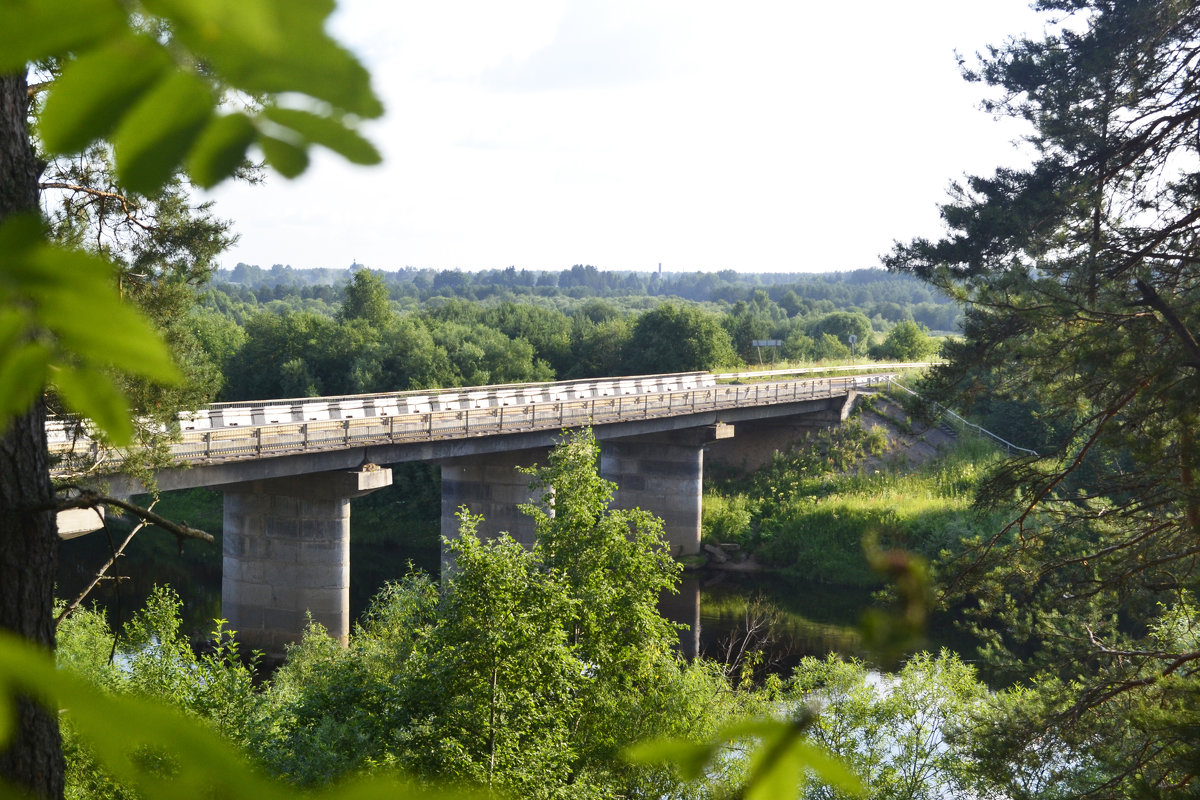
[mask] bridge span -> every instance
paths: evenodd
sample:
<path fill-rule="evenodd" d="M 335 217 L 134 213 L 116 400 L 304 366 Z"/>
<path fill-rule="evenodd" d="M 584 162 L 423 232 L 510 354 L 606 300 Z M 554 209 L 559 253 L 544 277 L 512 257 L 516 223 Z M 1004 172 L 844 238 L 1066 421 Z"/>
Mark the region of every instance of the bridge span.
<path fill-rule="evenodd" d="M 486 520 L 479 532 L 489 536 L 504 531 L 531 545 L 532 525 L 516 508 L 530 499 L 527 477 L 518 469 L 543 460 L 564 429 L 591 425 L 601 446 L 601 475 L 617 484 L 615 506 L 645 508 L 661 517 L 672 554 L 683 556 L 699 553 L 704 450 L 721 439 L 736 447 L 736 436 L 765 424 L 834 425 L 845 419 L 856 392 L 887 382 L 897 368 L 927 365 L 889 364 L 867 373 L 807 378 L 799 373 L 681 374 L 421 392 L 218 404 L 181 416 L 181 436 L 169 446 L 175 465 L 155 472 L 159 490 L 212 486 L 224 493 L 222 613 L 243 642 L 276 656 L 301 633 L 308 613 L 342 642 L 349 635 L 349 584 L 350 500 L 391 484 L 390 464 L 413 461 L 438 463 L 442 476 L 442 533 L 457 536 L 457 510 L 463 505 Z M 62 475 L 97 455 L 91 441 L 64 435 L 72 426 L 52 421 L 48 434 Z M 135 495 L 145 488 L 128 475 L 106 475 L 112 495 Z M 119 454 L 109 454 L 110 463 L 119 463 Z"/>

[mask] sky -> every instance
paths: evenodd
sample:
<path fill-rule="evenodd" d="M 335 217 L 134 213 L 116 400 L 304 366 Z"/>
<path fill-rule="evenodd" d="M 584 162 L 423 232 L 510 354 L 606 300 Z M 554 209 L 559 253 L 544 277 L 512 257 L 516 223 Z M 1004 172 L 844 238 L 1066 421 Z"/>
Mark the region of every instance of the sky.
<path fill-rule="evenodd" d="M 318 150 L 307 173 L 292 182 L 272 174 L 264 186 L 226 185 L 211 194 L 218 215 L 232 220 L 241 240 L 221 258 L 221 266 L 345 267 L 355 262 L 377 269 L 422 268 L 476 270 L 508 267 L 555 271 L 586 263 L 603 269 L 812 272 L 874 267 L 895 242 L 941 232 L 937 207 L 955 179 L 1025 162 L 1019 125 L 978 110 L 985 88 L 961 79 L 955 52 L 973 63 L 976 52 L 1022 33 L 1039 34 L 1042 23 L 1023 0 L 861 0 L 853 4 L 755 0 L 737 4 L 704 0 L 341 0 L 330 30 L 365 62 L 388 113 L 361 128 L 385 156 L 380 167 L 356 167 Z"/>

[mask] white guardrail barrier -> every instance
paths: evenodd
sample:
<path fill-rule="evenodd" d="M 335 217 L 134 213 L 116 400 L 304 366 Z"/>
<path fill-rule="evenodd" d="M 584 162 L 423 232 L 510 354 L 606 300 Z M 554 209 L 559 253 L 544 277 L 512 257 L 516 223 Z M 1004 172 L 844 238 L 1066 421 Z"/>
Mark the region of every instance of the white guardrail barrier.
<path fill-rule="evenodd" d="M 720 374 L 700 372 L 590 380 L 361 395 L 212 404 L 206 408 L 180 414 L 180 439 L 167 444 L 172 458 L 181 463 L 254 458 L 365 445 L 439 440 L 569 427 L 755 405 L 769 405 L 829 397 L 886 383 L 895 373 L 874 372 L 858 375 L 770 381 L 772 377 L 838 371 L 919 368 L 928 364 L 889 364 Z M 46 424 L 51 452 L 63 456 L 55 474 L 70 473 L 74 455 L 95 458 L 101 455 L 76 420 L 52 419 Z M 120 453 L 106 453 L 106 461 L 119 464 Z"/>

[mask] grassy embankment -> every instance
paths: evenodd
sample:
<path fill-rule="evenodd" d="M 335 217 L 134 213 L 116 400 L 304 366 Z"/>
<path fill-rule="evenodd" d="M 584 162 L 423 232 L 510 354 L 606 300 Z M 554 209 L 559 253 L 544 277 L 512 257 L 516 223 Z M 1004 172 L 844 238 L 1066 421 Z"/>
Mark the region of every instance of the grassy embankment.
<path fill-rule="evenodd" d="M 932 560 L 964 538 L 996 530 L 1000 515 L 982 513 L 971 507 L 974 491 L 988 464 L 999 456 L 987 443 L 959 439 L 934 458 L 913 467 L 905 457 L 906 431 L 867 410 L 841 427 L 813 434 L 804 446 L 776 456 L 772 464 L 751 475 L 736 476 L 712 482 L 704 498 L 703 534 L 708 542 L 736 543 L 764 566 L 804 580 L 847 586 L 875 586 L 881 581 L 868 567 L 861 546 L 865 535 L 876 535 L 881 546 L 903 548 Z"/>

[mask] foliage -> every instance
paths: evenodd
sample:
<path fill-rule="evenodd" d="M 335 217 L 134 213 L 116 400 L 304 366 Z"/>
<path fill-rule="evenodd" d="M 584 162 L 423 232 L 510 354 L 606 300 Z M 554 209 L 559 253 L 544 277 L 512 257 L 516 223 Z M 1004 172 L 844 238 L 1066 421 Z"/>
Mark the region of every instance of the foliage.
<path fill-rule="evenodd" d="M 802 660 L 788 684 L 785 695 L 796 702 L 812 702 L 822 710 L 812 727 L 812 738 L 843 759 L 862 783 L 870 798 L 919 800 L 923 798 L 971 797 L 971 762 L 953 742 L 958 730 L 985 701 L 989 693 L 970 668 L 955 655 L 944 650 L 936 656 L 921 652 L 911 657 L 895 675 L 882 675 L 868 669 L 863 663 L 832 655 L 822 660 L 809 657 Z M 809 791 L 807 797 L 820 798 L 840 796 L 823 786 Z"/>
<path fill-rule="evenodd" d="M 367 72 L 323 31 L 331 5 L 300 6 L 275 0 L 234 3 L 185 2 L 128 4 L 114 0 L 11 2 L 0 7 L 0 86 L 5 94 L 0 124 L 5 142 L 6 168 L 0 182 L 0 377 L 6 390 L 0 404 L 0 433 L 19 417 L 15 436 L 1 439 L 5 483 L 20 484 L 20 498 L 5 491 L 1 509 L 7 553 L 0 583 L 21 588 L 3 612 L 4 624 L 52 647 L 55 635 L 47 623 L 55 548 L 52 510 L 43 506 L 51 494 L 44 434 L 43 389 L 51 383 L 67 409 L 84 416 L 120 445 L 130 441 L 134 429 L 128 399 L 107 370 L 171 384 L 180 374 L 152 327 L 119 296 L 106 261 L 68 246 L 49 244 L 35 209 L 39 163 L 29 139 L 27 64 L 52 64 L 58 72 L 37 112 L 36 137 L 45 155 L 71 155 L 102 139 L 111 143 L 117 178 L 130 191 L 170 204 L 172 195 L 163 191 L 182 167 L 194 184 L 210 187 L 240 170 L 253 144 L 279 172 L 294 177 L 306 168 L 308 146 L 318 142 L 361 164 L 378 161 L 377 151 L 354 131 L 357 119 L 379 116 L 383 109 L 369 87 Z M 21 700 L 21 726 L 2 760 L 5 773 L 27 787 L 58 794 L 62 788 L 58 730 L 50 718 Z M 130 262 L 157 265 L 185 250 L 203 254 L 168 235 L 131 250 Z M 41 687 L 28 685 L 32 674 L 25 670 L 21 688 L 34 698 L 74 691 L 70 683 L 46 678 Z M 121 758 L 129 737 L 90 742 L 102 759 Z M 172 774 L 182 781 L 200 781 L 202 770 L 183 766 Z M 132 735 L 154 737 L 167 722 L 160 718 Z M 72 725 L 96 732 L 80 704 Z M 169 291 L 148 293 L 144 307 L 170 295 L 170 281 L 162 281 Z M 209 228 L 207 244 L 220 245 L 223 232 Z M 29 667 L 29 653 L 16 653 L 17 663 Z M 254 101 L 237 109 L 235 99 L 248 96 Z M 7 679 L 3 703 L 12 703 Z M 212 748 L 197 740 L 198 752 Z"/>
<path fill-rule="evenodd" d="M 750 477 L 715 483 L 706 493 L 704 503 L 704 528 L 742 545 L 764 563 L 805 578 L 837 585 L 876 586 L 882 579 L 863 556 L 863 535 L 873 532 L 882 548 L 899 547 L 934 561 L 945 552 L 958 551 L 962 541 L 983 535 L 1003 518 L 998 514 L 982 513 L 971 508 L 977 484 L 996 455 L 990 447 L 965 443 L 933 462 L 914 469 L 902 463 L 878 459 L 883 447 L 880 428 L 852 421 L 842 426 L 814 434 L 804 446 L 776 456 L 772 463 Z M 870 455 L 872 467 L 863 467 Z"/>
<path fill-rule="evenodd" d="M 204 698 L 218 698 L 232 710 L 246 711 L 247 674 L 228 648 L 188 665 L 187 656 L 171 647 L 144 655 L 142 664 L 123 668 L 103 661 L 101 645 L 110 635 L 101 619 L 85 614 L 64 634 L 64 669 L 58 669 L 50 656 L 9 633 L 0 631 L 0 720 L 12 720 L 11 698 L 16 692 L 27 693 L 61 710 L 71 732 L 70 751 L 76 758 L 72 789 L 87 797 L 126 797 L 125 786 L 144 799 L 213 796 L 266 799 L 294 797 L 293 788 L 264 779 L 208 723 L 185 715 L 162 700 L 180 700 L 180 688 L 197 711 L 205 712 Z M 462 789 L 449 794 L 407 785 L 386 773 L 311 795 L 315 797 L 386 798 L 404 792 L 413 797 L 464 797 Z M 164 623 L 170 636 L 170 599 L 143 617 L 143 633 Z M 93 682 L 99 673 L 103 681 L 129 681 L 138 686 L 141 694 L 115 693 Z M 13 733 L 8 724 L 0 732 L 0 743 Z M 211 680 L 197 680 L 195 669 L 204 670 Z M 76 670 L 87 670 L 89 677 L 80 676 Z"/>
<path fill-rule="evenodd" d="M 426 656 L 423 644 L 435 622 L 439 595 L 437 587 L 425 576 L 411 573 L 402 580 L 384 587 L 376 596 L 344 649 L 319 626 L 313 624 L 297 645 L 289 649 L 287 659 L 260 698 L 246 742 L 247 749 L 268 771 L 304 786 L 324 785 L 373 766 L 395 765 L 401 762 L 410 718 L 407 710 L 428 687 L 423 681 L 417 685 Z"/>
<path fill-rule="evenodd" d="M 635 762 L 652 763 L 667 761 L 676 765 L 683 778 L 693 780 L 702 776 L 711 765 L 727 755 L 724 751 L 733 742 L 750 739 L 758 743 L 747 755 L 747 775 L 738 795 L 748 800 L 768 800 L 793 797 L 806 788 L 811 773 L 821 781 L 849 795 L 859 795 L 863 789 L 853 773 L 821 747 L 813 745 L 805 735 L 813 723 L 813 713 L 803 708 L 792 720 L 765 719 L 731 724 L 721 729 L 711 741 L 698 744 L 667 739 L 645 742 L 628 751 L 628 757 Z"/>
<path fill-rule="evenodd" d="M 147 600 L 147 605 L 126 624 L 120 636 L 113 637 L 102 614 L 93 610 L 77 610 L 60 625 L 57 654 L 58 664 L 109 692 L 151 699 L 204 718 L 224 736 L 235 739 L 243 733 L 246 722 L 245 709 L 252 701 L 254 660 L 247 666 L 240 660 L 239 647 L 219 621 L 209 649 L 202 657 L 196 655 L 187 636 L 180 631 L 179 598 L 169 589 L 156 589 Z M 64 748 L 68 763 L 66 789 L 68 797 L 100 797 L 102 786 L 122 796 L 125 790 L 95 761 L 94 746 L 79 738 L 68 716 L 64 729 Z"/>
<path fill-rule="evenodd" d="M 181 373 L 181 380 L 170 386 L 108 369 L 106 374 L 127 398 L 137 421 L 133 428 L 136 446 L 125 462 L 125 470 L 145 479 L 151 467 L 167 461 L 164 442 L 176 433 L 176 410 L 198 407 L 211 399 L 222 383 L 219 360 L 209 358 L 190 319 L 199 286 L 207 282 L 217 256 L 234 241 L 229 222 L 214 217 L 211 202 L 193 202 L 187 183 L 179 175 L 149 194 L 136 194 L 121 185 L 115 175 L 111 147 L 98 142 L 77 155 L 50 158 L 38 183 L 53 242 L 110 259 L 115 267 L 115 280 L 120 296 L 147 316 L 167 345 Z M 91 452 L 74 454 L 72 468 L 81 472 L 93 467 Z M 52 86 L 60 71 L 55 63 L 43 84 Z M 57 397 L 49 398 L 53 413 L 63 413 Z M 31 105 L 34 126 L 40 106 L 37 101 Z"/>
<path fill-rule="evenodd" d="M 835 311 L 820 318 L 813 326 L 811 332 L 813 336 L 819 340 L 826 335 L 830 336 L 839 343 L 860 353 L 865 351 L 870 342 L 872 328 L 870 320 L 861 313 L 842 311 Z M 850 336 L 856 337 L 852 346 Z"/>
<path fill-rule="evenodd" d="M 925 361 L 937 352 L 937 343 L 928 335 L 928 331 L 918 323 L 907 319 L 896 324 L 880 344 L 871 348 L 870 353 L 873 359 L 913 362 Z"/>
<path fill-rule="evenodd" d="M 617 756 L 622 748 L 639 739 L 688 729 L 688 721 L 662 712 L 676 702 L 682 678 L 674 656 L 675 630 L 658 612 L 658 598 L 664 591 L 674 591 L 679 568 L 662 542 L 662 522 L 645 511 L 610 508 L 615 485 L 598 477 L 599 447 L 590 429 L 568 433 L 551 454 L 548 464 L 531 470 L 534 502 L 522 509 L 533 518 L 536 537 L 535 552 L 552 575 L 560 576 L 574 605 L 560 621 L 589 679 L 579 690 L 580 707 L 573 744 L 580 752 L 574 769 L 592 781 L 637 783 L 638 774 L 620 770 Z"/>
<path fill-rule="evenodd" d="M 783 294 L 781 287 L 763 283 L 760 275 L 731 282 L 747 299 L 717 304 L 662 303 L 638 282 L 613 284 L 614 299 L 536 292 L 509 273 L 456 273 L 439 281 L 439 290 L 420 288 L 441 274 L 430 271 L 300 270 L 276 264 L 269 272 L 246 265 L 219 275 L 238 283 L 219 283 L 207 294 L 206 309 L 243 328 L 250 342 L 231 350 L 228 328 L 213 342 L 212 359 L 227 366 L 223 400 L 262 399 L 285 393 L 372 392 L 547 379 L 572 379 L 630 374 L 659 369 L 722 368 L 759 357 L 751 342 L 758 337 L 784 340 L 779 356 L 802 361 L 850 359 L 850 347 L 831 333 L 808 334 L 835 307 L 831 299 L 800 310 L 793 318 L 775 298 Z M 876 313 L 879 308 L 894 316 L 906 313 L 884 306 L 871 287 L 905 296 L 900 287 L 881 280 L 885 274 L 876 270 L 852 297 L 837 290 L 848 278 L 842 274 L 800 289 L 853 304 L 852 324 L 860 326 L 872 310 L 871 322 L 883 332 L 895 324 Z M 378 307 L 374 323 L 346 330 L 347 323 L 363 319 L 354 296 L 356 282 L 369 282 Z M 286 364 L 287 381 L 263 367 L 266 363 Z M 292 333 L 288 329 L 301 326 L 316 334 Z M 350 279 L 344 297 L 339 289 L 346 278 Z M 335 352 L 333 340 L 347 343 Z M 596 272 L 600 284 L 608 273 Z"/>
<path fill-rule="evenodd" d="M 93 0 L 83 7 L 70 3 L 7 4 L 0 13 L 0 72 L 24 71 L 26 64 L 59 57 L 61 70 L 40 111 L 37 134 L 50 155 L 75 153 L 101 138 L 111 137 L 117 174 L 122 184 L 139 193 L 154 194 L 184 162 L 194 183 L 209 187 L 236 172 L 252 143 L 260 147 L 269 164 L 290 177 L 305 169 L 309 144 L 320 143 L 361 164 L 378 161 L 378 153 L 354 131 L 352 118 L 378 116 L 383 110 L 369 89 L 364 69 L 323 32 L 326 8 L 298 9 L 289 4 L 262 0 L 254 4 L 162 3 L 135 12 L 115 0 Z M 162 344 L 109 285 L 110 268 L 102 261 L 77 251 L 46 244 L 40 226 L 30 218 L 9 217 L 0 232 L 4 254 L 4 314 L 0 319 L 0 379 L 11 388 L 0 408 L 0 431 L 10 417 L 26 409 L 46 382 L 53 382 L 69 408 L 95 421 L 119 442 L 127 442 L 132 432 L 126 399 L 101 368 L 110 366 L 165 383 L 179 378 Z M 244 91 L 261 98 L 253 109 L 232 110 L 221 104 L 223 91 Z M 277 97 L 306 97 L 313 110 L 285 106 Z M 219 91 L 208 78 L 215 74 L 223 81 Z M 158 36 L 164 24 L 172 31 L 170 38 Z"/>
<path fill-rule="evenodd" d="M 705 664 L 682 665 L 675 659 L 673 627 L 656 612 L 658 594 L 673 585 L 678 569 L 660 545 L 660 524 L 643 512 L 609 509 L 612 485 L 598 478 L 595 441 L 588 432 L 569 436 L 533 475 L 543 503 L 534 506 L 539 543 L 529 552 L 506 537 L 483 543 L 474 537 L 475 518 L 464 517 L 461 535 L 449 545 L 456 563 L 440 590 L 426 578 L 413 575 L 383 590 L 343 651 L 317 629 L 305 636 L 263 694 L 246 741 L 266 768 L 302 785 L 320 785 L 356 771 L 392 764 L 423 780 L 449 779 L 535 797 L 675 794 L 680 787 L 667 770 L 621 763 L 615 755 L 635 740 L 655 736 L 706 737 L 731 716 L 764 708 L 754 699 L 734 696 L 720 671 Z M 551 495 L 555 515 L 541 512 Z"/>
<path fill-rule="evenodd" d="M 340 313 L 341 320 L 361 319 L 376 327 L 383 327 L 388 323 L 392 315 L 386 286 L 381 278 L 368 270 L 361 270 L 356 272 L 345 290 L 345 296 Z"/>
<path fill-rule="evenodd" d="M 3 277 L 0 287 L 0 383 L 9 388 L 0 400 L 0 432 L 12 417 L 28 408 L 47 381 L 53 381 L 65 402 L 103 427 L 118 442 L 128 442 L 133 432 L 126 400 L 105 370 L 112 365 L 146 378 L 171 383 L 180 376 L 165 348 L 146 321 L 118 297 L 112 285 L 110 265 L 98 258 L 78 251 L 62 249 L 45 243 L 43 226 L 32 216 L 6 218 L 0 228 Z"/>
<path fill-rule="evenodd" d="M 639 317 L 636 322 L 625 354 L 625 370 L 631 374 L 647 374 L 705 370 L 733 362 L 735 356 L 728 334 L 715 319 L 692 306 L 665 303 Z"/>
<path fill-rule="evenodd" d="M 1182 791 L 1194 769 L 1177 766 L 1176 747 L 1195 742 L 1178 732 L 1196 726 L 1195 710 L 1159 694 L 1160 680 L 1189 695 L 1197 649 L 1185 641 L 1163 649 L 1150 640 L 1166 614 L 1196 582 L 1195 542 L 1200 526 L 1196 427 L 1200 274 L 1197 256 L 1200 191 L 1196 43 L 1200 36 L 1200 7 L 1166 0 L 1043 0 L 1037 6 L 1053 17 L 1041 38 L 1013 40 L 990 51 L 967 76 L 993 87 L 988 109 L 1028 121 L 1036 156 L 1030 168 L 968 178 L 941 210 L 949 231 L 940 241 L 917 240 L 894 251 L 888 265 L 919 275 L 968 302 L 963 340 L 948 349 L 953 363 L 938 373 L 933 392 L 967 399 L 985 393 L 1033 411 L 1058 450 L 1004 464 L 980 490 L 980 503 L 995 507 L 1018 501 L 1021 511 L 963 555 L 956 590 L 980 599 L 978 627 L 993 636 L 988 656 L 1009 667 L 1037 667 L 1039 683 L 1014 701 L 1002 732 L 993 742 L 1019 775 L 1029 769 L 1055 774 L 1044 793 L 1096 796 Z M 1090 742 L 1091 759 L 1047 762 L 1042 742 Z M 1149 728 L 1133 722 L 1158 714 L 1159 723 Z"/>
<path fill-rule="evenodd" d="M 570 618 L 579 601 L 570 596 L 561 576 L 541 572 L 538 557 L 507 536 L 482 544 L 474 533 L 479 520 L 463 512 L 459 538 L 449 545 L 456 563 L 438 619 L 427 639 L 422 677 L 428 685 L 409 712 L 415 718 L 406 761 L 422 773 L 503 790 L 522 797 L 547 797 L 561 794 L 579 745 L 572 743 L 572 722 L 579 714 L 579 694 L 590 676 L 569 642 L 562 620 Z"/>

